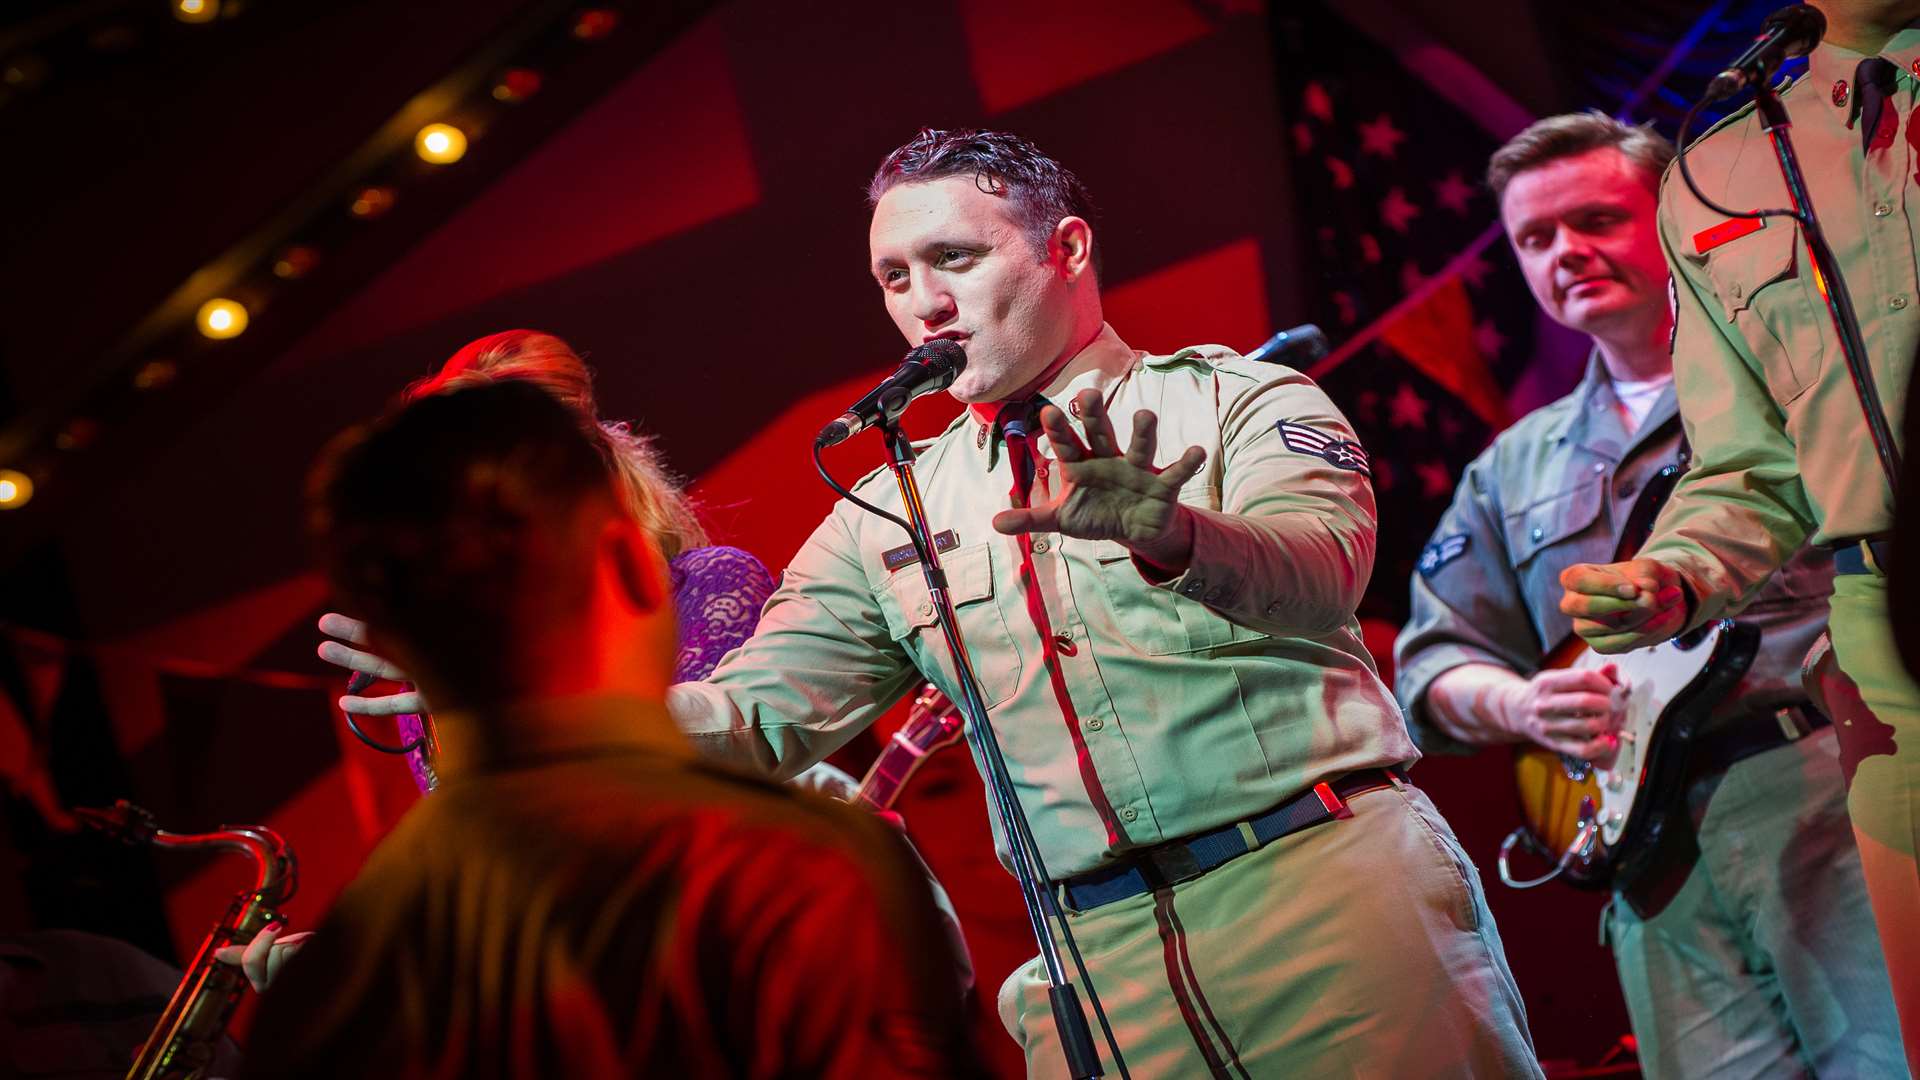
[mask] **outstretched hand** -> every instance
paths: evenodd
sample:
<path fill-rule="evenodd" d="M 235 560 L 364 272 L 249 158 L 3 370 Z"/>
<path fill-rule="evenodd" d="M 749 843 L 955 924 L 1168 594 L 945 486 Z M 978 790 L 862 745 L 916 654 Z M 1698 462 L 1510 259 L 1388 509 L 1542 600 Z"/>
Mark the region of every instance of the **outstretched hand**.
<path fill-rule="evenodd" d="M 1163 469 L 1152 465 L 1157 451 L 1157 416 L 1147 409 L 1135 412 L 1131 443 L 1122 454 L 1100 392 L 1088 388 L 1075 398 L 1086 434 L 1084 443 L 1060 409 L 1049 404 L 1040 411 L 1040 422 L 1050 442 L 1056 462 L 1036 473 L 1030 507 L 1000 511 L 991 523 L 1003 535 L 1053 531 L 1074 538 L 1117 541 L 1148 562 L 1167 568 L 1183 567 L 1192 553 L 1192 520 L 1179 503 L 1179 491 L 1205 465 L 1206 451 L 1195 445 Z"/>
<path fill-rule="evenodd" d="M 319 621 L 318 626 L 322 633 L 339 640 L 324 641 L 317 650 L 321 659 L 371 679 L 405 683 L 410 681 L 408 675 L 393 663 L 372 653 L 342 643 L 368 644 L 367 625 L 363 622 L 338 613 L 326 613 Z M 351 693 L 338 699 L 338 706 L 343 712 L 368 716 L 387 716 L 430 713 L 431 709 L 417 690 L 409 689 L 399 693 L 375 696 L 363 696 Z M 362 681 L 357 679 L 349 683 L 350 691 Z"/>

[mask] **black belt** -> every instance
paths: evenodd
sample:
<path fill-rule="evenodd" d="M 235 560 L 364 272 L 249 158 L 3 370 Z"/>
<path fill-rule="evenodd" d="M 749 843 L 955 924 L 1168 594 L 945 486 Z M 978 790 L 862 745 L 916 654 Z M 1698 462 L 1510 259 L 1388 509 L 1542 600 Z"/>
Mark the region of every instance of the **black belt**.
<path fill-rule="evenodd" d="M 1406 782 L 1404 773 L 1397 768 L 1375 768 L 1356 771 L 1314 787 L 1249 820 L 1130 853 L 1112 865 L 1058 882 L 1069 905 L 1081 912 L 1193 878 L 1279 838 L 1332 819 L 1352 815 L 1345 803 L 1360 794 Z"/>
<path fill-rule="evenodd" d="M 1833 564 L 1835 573 L 1841 575 L 1856 575 L 1872 573 L 1884 575 L 1891 560 L 1892 542 L 1890 537 L 1856 537 L 1833 542 L 1829 547 L 1834 551 Z"/>
<path fill-rule="evenodd" d="M 1694 751 L 1694 776 L 1704 776 L 1724 771 L 1743 760 L 1794 742 L 1830 725 L 1830 719 L 1810 704 L 1784 706 L 1765 716 L 1751 717 L 1736 721 L 1726 728 L 1704 734 Z"/>

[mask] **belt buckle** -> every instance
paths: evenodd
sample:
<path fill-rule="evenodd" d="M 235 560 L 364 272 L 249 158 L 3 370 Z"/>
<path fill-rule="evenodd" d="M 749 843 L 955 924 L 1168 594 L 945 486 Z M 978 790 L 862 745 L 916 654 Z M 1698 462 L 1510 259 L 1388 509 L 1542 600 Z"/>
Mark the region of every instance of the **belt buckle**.
<path fill-rule="evenodd" d="M 1353 817 L 1353 813 L 1345 800 L 1336 793 L 1328 782 L 1324 781 L 1315 784 L 1313 791 L 1329 815 L 1335 819 L 1345 819 Z"/>

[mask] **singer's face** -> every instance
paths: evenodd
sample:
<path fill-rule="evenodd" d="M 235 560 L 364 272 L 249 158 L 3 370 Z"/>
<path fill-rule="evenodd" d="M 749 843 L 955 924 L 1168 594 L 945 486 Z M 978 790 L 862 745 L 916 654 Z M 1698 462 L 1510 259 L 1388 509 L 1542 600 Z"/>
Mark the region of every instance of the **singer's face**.
<path fill-rule="evenodd" d="M 1512 178 L 1501 201 L 1502 221 L 1533 294 L 1550 317 L 1569 328 L 1597 336 L 1652 336 L 1661 333 L 1669 314 L 1667 300 L 1668 271 L 1658 238 L 1656 197 L 1643 170 L 1615 148 L 1603 147 L 1521 172 Z"/>
<path fill-rule="evenodd" d="M 970 176 L 900 184 L 886 192 L 876 205 L 870 229 L 871 269 L 883 292 L 888 312 L 911 347 L 938 337 L 953 337 L 966 348 L 968 364 L 947 392 L 965 403 L 1003 400 L 1038 379 L 1067 348 L 1073 325 L 1071 293 L 1062 275 L 1033 248 L 1004 198 L 981 191 Z"/>

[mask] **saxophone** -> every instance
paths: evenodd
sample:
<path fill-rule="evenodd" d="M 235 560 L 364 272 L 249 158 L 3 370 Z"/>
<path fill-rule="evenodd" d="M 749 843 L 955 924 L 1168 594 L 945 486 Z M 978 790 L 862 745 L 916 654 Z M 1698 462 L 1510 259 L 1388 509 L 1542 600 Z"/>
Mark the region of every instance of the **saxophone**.
<path fill-rule="evenodd" d="M 158 828 L 149 812 L 122 799 L 108 809 L 77 808 L 74 813 L 88 824 L 131 845 L 144 843 L 167 848 L 218 849 L 243 853 L 254 861 L 258 875 L 251 889 L 238 893 L 221 919 L 212 928 L 127 1074 L 129 1080 L 201 1080 L 213 1062 L 219 1040 L 248 983 L 240 969 L 217 961 L 214 953 L 223 946 L 249 943 L 261 928 L 281 918 L 276 909 L 293 895 L 298 881 L 295 854 L 283 838 L 267 828 L 252 825 L 226 826 L 204 834 L 178 834 Z"/>

